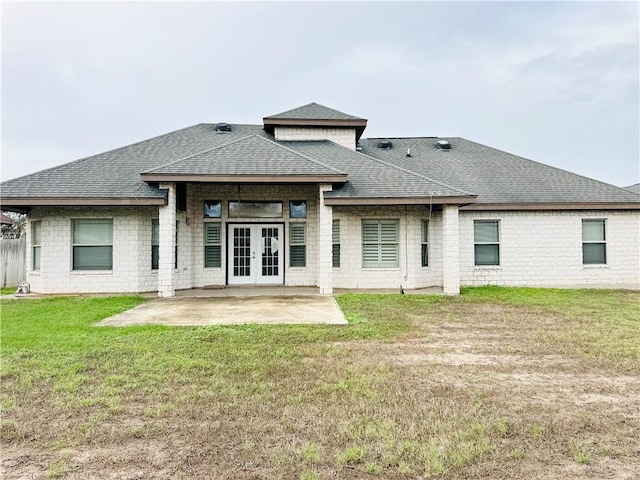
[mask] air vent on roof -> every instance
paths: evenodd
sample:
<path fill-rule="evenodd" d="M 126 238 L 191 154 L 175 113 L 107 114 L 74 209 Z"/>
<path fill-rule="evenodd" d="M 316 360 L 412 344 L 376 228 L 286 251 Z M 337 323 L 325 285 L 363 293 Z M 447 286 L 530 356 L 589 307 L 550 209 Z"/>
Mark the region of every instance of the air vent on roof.
<path fill-rule="evenodd" d="M 231 125 L 227 123 L 217 123 L 215 127 L 216 132 L 231 132 Z"/>
<path fill-rule="evenodd" d="M 437 140 L 436 146 L 437 148 L 447 150 L 451 149 L 451 145 L 449 141 L 445 140 L 439 140 L 438 142 Z"/>
<path fill-rule="evenodd" d="M 358 143 L 356 146 L 356 151 L 361 152 L 363 151 L 363 149 L 361 145 L 361 144 Z"/>
<path fill-rule="evenodd" d="M 381 140 L 378 144 L 378 148 L 383 149 L 391 149 L 393 144 L 392 143 L 390 140 Z"/>

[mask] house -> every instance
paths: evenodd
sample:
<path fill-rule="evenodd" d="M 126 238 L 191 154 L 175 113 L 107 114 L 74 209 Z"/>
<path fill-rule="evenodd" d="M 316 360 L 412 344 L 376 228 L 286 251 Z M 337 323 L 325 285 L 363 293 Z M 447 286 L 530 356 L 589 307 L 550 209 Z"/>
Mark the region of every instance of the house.
<path fill-rule="evenodd" d="M 334 288 L 364 289 L 442 287 L 447 294 L 457 294 L 461 286 L 494 284 L 516 286 L 640 288 L 640 197 L 633 192 L 526 159 L 461 138 L 363 138 L 368 120 L 313 103 L 263 118 L 262 125 L 200 124 L 2 183 L 2 209 L 28 212 L 27 245 L 27 279 L 34 292 L 157 292 L 161 296 L 173 296 L 176 290 L 210 286 L 259 285 L 317 286 L 321 294 L 331 294 Z"/>

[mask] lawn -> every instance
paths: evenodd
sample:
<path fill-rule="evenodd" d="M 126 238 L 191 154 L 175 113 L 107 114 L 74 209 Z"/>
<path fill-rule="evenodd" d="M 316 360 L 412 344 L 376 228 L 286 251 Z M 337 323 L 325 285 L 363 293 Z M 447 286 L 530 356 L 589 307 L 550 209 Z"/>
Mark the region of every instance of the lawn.
<path fill-rule="evenodd" d="M 485 288 L 465 289 L 459 297 L 348 294 L 336 298 L 349 321 L 349 326 L 126 327 L 93 327 L 96 321 L 144 302 L 140 297 L 86 298 L 2 299 L 1 421 L 2 478 L 231 478 L 235 479 L 414 478 L 617 478 L 636 478 L 640 467 L 640 293 L 623 291 Z"/>

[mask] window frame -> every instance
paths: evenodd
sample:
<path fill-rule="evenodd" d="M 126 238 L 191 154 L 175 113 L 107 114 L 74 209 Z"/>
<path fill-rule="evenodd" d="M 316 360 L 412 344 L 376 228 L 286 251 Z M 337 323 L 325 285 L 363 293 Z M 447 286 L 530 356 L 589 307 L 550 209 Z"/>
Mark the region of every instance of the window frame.
<path fill-rule="evenodd" d="M 31 222 L 31 233 L 32 259 L 32 271 L 40 271 L 41 261 L 41 237 L 42 233 L 41 228 L 41 220 L 36 220 Z"/>
<path fill-rule="evenodd" d="M 72 247 L 72 253 L 71 257 L 72 265 L 72 271 L 77 272 L 88 272 L 113 271 L 113 218 L 87 218 L 83 219 L 72 219 L 71 225 Z M 98 247 L 107 248 L 109 251 L 110 262 L 108 267 L 100 268 L 79 268 L 76 263 L 77 249 L 90 248 L 96 248 Z M 76 225 L 83 224 L 110 224 L 110 239 L 109 243 L 76 243 Z"/>
<path fill-rule="evenodd" d="M 307 218 L 308 206 L 308 202 L 305 200 L 290 200 L 289 203 L 289 218 L 296 219 L 305 219 Z M 294 211 L 294 206 L 295 204 L 299 204 L 304 206 L 304 210 L 303 214 L 296 214 Z"/>
<path fill-rule="evenodd" d="M 222 200 L 203 200 L 203 218 L 207 219 L 208 218 L 215 218 L 217 219 L 222 218 Z M 207 206 L 214 206 L 218 211 L 211 215 L 207 214 Z"/>
<path fill-rule="evenodd" d="M 421 222 L 421 267 L 429 267 L 429 250 L 428 246 L 429 234 L 429 220 L 423 219 Z"/>
<path fill-rule="evenodd" d="M 204 268 L 222 268 L 222 222 L 204 222 L 203 227 L 203 252 L 204 256 L 203 261 Z M 218 253 L 218 264 L 208 265 L 207 260 L 208 257 L 207 252 L 211 249 L 216 249 L 217 247 Z M 217 237 L 218 235 L 218 242 L 208 242 L 209 238 L 207 230 L 210 226 L 215 226 L 218 230 Z"/>
<path fill-rule="evenodd" d="M 159 219 L 152 219 L 151 222 L 151 270 L 158 270 L 159 268 Z M 155 240 L 154 238 L 154 229 L 158 230 Z M 157 261 L 154 267 L 154 257 Z"/>
<path fill-rule="evenodd" d="M 361 224 L 362 268 L 399 268 L 400 264 L 400 223 L 399 219 L 362 219 Z M 377 237 L 375 241 L 370 241 L 365 238 L 365 225 L 376 225 L 377 229 Z M 383 225 L 393 225 L 395 229 L 395 237 L 394 241 L 385 240 L 383 237 Z M 365 260 L 365 256 L 367 247 L 377 247 L 377 258 L 375 261 Z M 389 246 L 393 246 L 395 259 L 392 263 L 384 260 L 384 249 Z"/>
<path fill-rule="evenodd" d="M 341 264 L 341 255 L 340 232 L 340 219 L 333 219 L 332 222 L 332 268 L 340 268 Z"/>
<path fill-rule="evenodd" d="M 586 219 L 582 219 L 581 225 L 582 225 L 581 237 L 582 243 L 582 264 L 585 266 L 596 266 L 607 265 L 607 249 L 606 218 L 588 218 Z M 600 223 L 602 227 L 602 240 L 585 240 L 585 224 L 594 224 L 596 223 Z M 592 245 L 602 245 L 602 252 L 601 252 L 603 261 L 585 261 L 585 245 L 593 246 Z"/>
<path fill-rule="evenodd" d="M 289 224 L 289 267 L 294 268 L 306 268 L 307 238 L 307 226 L 306 222 L 294 222 Z M 302 228 L 303 240 L 301 240 L 294 238 L 295 229 Z M 302 251 L 302 263 L 298 264 L 294 264 L 294 260 L 297 259 L 299 254 L 294 254 L 294 251 Z"/>
<path fill-rule="evenodd" d="M 479 267 L 496 267 L 501 265 L 501 250 L 500 245 L 501 231 L 500 233 L 501 223 L 500 219 L 474 219 L 473 223 L 474 243 L 474 266 Z M 496 228 L 496 241 L 481 241 L 477 240 L 476 226 L 480 224 L 495 224 Z M 485 262 L 479 263 L 478 256 L 478 247 L 485 247 L 487 246 L 494 246 L 496 249 L 496 257 L 497 259 L 495 263 L 489 263 Z"/>

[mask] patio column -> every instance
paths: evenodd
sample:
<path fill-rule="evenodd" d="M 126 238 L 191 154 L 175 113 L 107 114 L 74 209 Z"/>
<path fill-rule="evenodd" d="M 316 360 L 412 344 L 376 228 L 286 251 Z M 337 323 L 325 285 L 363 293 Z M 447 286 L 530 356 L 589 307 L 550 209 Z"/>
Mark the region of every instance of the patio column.
<path fill-rule="evenodd" d="M 158 296 L 163 297 L 171 297 L 175 296 L 175 251 L 176 229 L 176 188 L 174 183 L 160 183 L 159 188 L 167 190 L 167 204 L 159 208 L 159 260 L 158 283 Z"/>
<path fill-rule="evenodd" d="M 443 290 L 445 294 L 452 295 L 456 295 L 460 293 L 460 270 L 459 239 L 459 210 L 457 205 L 444 205 L 442 212 L 443 217 L 442 222 L 443 254 Z"/>
<path fill-rule="evenodd" d="M 317 279 L 320 295 L 331 295 L 333 291 L 332 272 L 333 274 L 332 259 L 332 207 L 324 204 L 324 192 L 332 190 L 332 184 L 319 184 L 318 219 L 317 250 Z"/>

